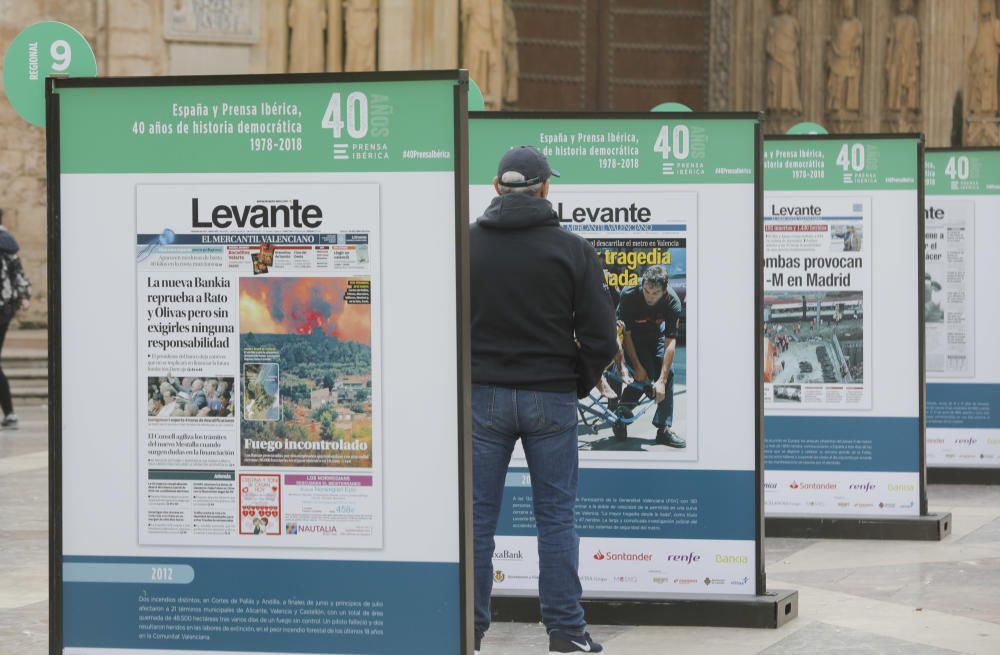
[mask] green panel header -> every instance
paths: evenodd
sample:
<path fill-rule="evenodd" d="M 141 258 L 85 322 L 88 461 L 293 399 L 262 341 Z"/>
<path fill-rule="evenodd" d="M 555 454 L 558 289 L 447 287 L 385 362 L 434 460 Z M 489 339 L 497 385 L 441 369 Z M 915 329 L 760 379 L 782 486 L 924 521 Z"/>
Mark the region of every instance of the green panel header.
<path fill-rule="evenodd" d="M 649 118 L 594 117 L 470 118 L 470 185 L 490 184 L 496 175 L 498 163 L 506 149 L 520 145 L 532 145 L 539 148 L 562 177 L 555 183 L 582 184 L 725 184 L 754 182 L 757 118 L 700 118 L 685 114 L 667 115 L 652 114 Z"/>
<path fill-rule="evenodd" d="M 918 149 L 920 139 L 913 137 L 867 139 L 846 137 L 837 139 L 804 137 L 800 139 L 765 139 L 764 158 L 764 186 L 766 191 L 809 191 L 863 189 L 902 190 L 918 188 Z"/>
<path fill-rule="evenodd" d="M 105 86 L 56 88 L 60 99 L 60 161 L 62 173 L 138 173 L 454 171 L 454 80 L 403 81 L 166 86 Z"/>
<path fill-rule="evenodd" d="M 927 151 L 925 158 L 925 189 L 927 195 L 1000 195 L 1000 149 L 989 150 L 965 150 Z"/>

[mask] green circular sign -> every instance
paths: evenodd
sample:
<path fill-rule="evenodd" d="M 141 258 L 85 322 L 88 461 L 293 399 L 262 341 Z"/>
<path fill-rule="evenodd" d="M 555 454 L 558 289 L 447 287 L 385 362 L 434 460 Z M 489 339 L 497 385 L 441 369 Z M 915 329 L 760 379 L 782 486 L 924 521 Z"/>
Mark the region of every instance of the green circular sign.
<path fill-rule="evenodd" d="M 468 103 L 468 111 L 485 111 L 485 103 L 484 96 L 480 88 L 475 81 L 470 78 L 469 82 Z"/>
<path fill-rule="evenodd" d="M 650 110 L 652 112 L 692 112 L 692 109 L 688 106 L 682 103 L 672 102 L 666 102 L 657 105 Z"/>
<path fill-rule="evenodd" d="M 33 24 L 18 34 L 12 42 L 4 58 L 3 84 L 9 101 L 20 116 L 36 126 L 45 127 L 45 78 L 51 75 L 78 77 L 94 77 L 98 72 L 94 53 L 83 35 L 72 27 L 61 22 L 47 21 Z"/>
<path fill-rule="evenodd" d="M 787 134 L 792 135 L 824 135 L 828 134 L 828 130 L 818 123 L 810 122 L 801 122 L 788 129 Z"/>

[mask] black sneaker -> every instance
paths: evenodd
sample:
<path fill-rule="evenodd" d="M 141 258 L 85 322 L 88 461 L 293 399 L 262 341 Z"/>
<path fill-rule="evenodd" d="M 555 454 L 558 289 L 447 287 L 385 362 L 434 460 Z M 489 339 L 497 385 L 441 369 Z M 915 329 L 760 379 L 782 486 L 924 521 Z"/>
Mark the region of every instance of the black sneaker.
<path fill-rule="evenodd" d="M 475 638 L 475 655 L 480 655 L 482 636 L 478 634 Z"/>
<path fill-rule="evenodd" d="M 12 413 L 3 418 L 2 422 L 0 422 L 0 428 L 9 429 L 17 429 L 19 424 L 18 417 Z"/>
<path fill-rule="evenodd" d="M 626 440 L 627 436 L 627 424 L 622 421 L 617 421 L 612 425 L 613 435 L 614 439 L 620 441 Z"/>
<path fill-rule="evenodd" d="M 558 631 L 550 632 L 549 655 L 559 655 L 565 653 L 600 653 L 604 652 L 603 646 L 592 639 L 588 633 L 578 636 L 573 636 L 563 632 Z"/>
<path fill-rule="evenodd" d="M 669 428 L 658 428 L 656 436 L 655 443 L 659 445 L 665 445 L 676 448 L 686 448 L 686 440 L 678 435 Z"/>

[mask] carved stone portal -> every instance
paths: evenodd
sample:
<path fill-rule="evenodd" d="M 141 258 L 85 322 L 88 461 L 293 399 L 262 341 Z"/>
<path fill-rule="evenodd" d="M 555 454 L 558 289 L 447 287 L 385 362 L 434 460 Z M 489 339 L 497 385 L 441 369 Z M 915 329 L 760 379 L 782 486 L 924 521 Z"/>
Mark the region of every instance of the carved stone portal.
<path fill-rule="evenodd" d="M 860 95 L 862 64 L 863 25 L 856 15 L 856 0 L 841 0 L 841 19 L 835 26 L 827 46 L 827 64 L 828 72 L 826 90 L 826 108 L 831 124 L 854 121 L 860 118 Z"/>
<path fill-rule="evenodd" d="M 980 0 L 976 41 L 968 60 L 965 98 L 966 106 L 966 135 L 965 144 L 970 145 L 997 145 L 1000 138 L 997 127 L 998 99 L 998 58 L 1000 58 L 1000 21 L 996 16 L 995 0 Z"/>
<path fill-rule="evenodd" d="M 503 27 L 502 4 L 497 0 L 462 0 L 462 11 L 463 65 L 468 69 L 471 79 L 477 83 L 484 96 L 485 110 L 499 109 L 502 90 L 501 32 Z"/>
<path fill-rule="evenodd" d="M 898 11 L 893 20 L 889 33 L 885 66 L 886 80 L 886 99 L 887 121 L 891 130 L 898 132 L 919 131 L 921 123 L 920 114 L 920 26 L 913 13 L 914 7 L 913 0 L 899 0 L 897 7 Z"/>
<path fill-rule="evenodd" d="M 361 71 L 374 71 L 376 67 L 376 36 L 378 24 L 378 17 L 376 0 L 348 0 L 345 4 L 345 27 L 346 45 L 345 70 L 350 72 Z"/>
<path fill-rule="evenodd" d="M 802 104 L 799 83 L 800 62 L 799 49 L 801 34 L 798 21 L 792 13 L 793 0 L 776 0 L 776 14 L 769 21 L 766 40 L 767 72 L 766 106 L 769 112 L 778 115 L 784 114 L 799 115 L 802 110 Z"/>
<path fill-rule="evenodd" d="M 320 72 L 324 70 L 324 58 L 325 50 L 324 31 L 326 24 L 326 0 L 291 0 L 288 17 L 291 34 L 289 52 L 289 73 Z"/>

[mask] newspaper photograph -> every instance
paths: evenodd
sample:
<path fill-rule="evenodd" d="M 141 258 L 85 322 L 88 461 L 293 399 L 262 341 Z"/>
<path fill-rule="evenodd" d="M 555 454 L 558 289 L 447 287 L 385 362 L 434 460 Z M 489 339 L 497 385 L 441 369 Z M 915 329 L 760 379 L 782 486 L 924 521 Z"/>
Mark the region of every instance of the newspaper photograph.
<path fill-rule="evenodd" d="M 375 184 L 234 184 L 138 185 L 136 191 L 136 244 L 139 382 L 142 390 L 138 429 L 140 544 L 282 546 L 376 548 L 382 547 L 379 353 L 371 336 L 378 333 L 379 186 Z"/>
<path fill-rule="evenodd" d="M 870 333 L 871 277 L 869 232 L 870 206 L 869 198 L 804 198 L 773 196 L 765 203 L 764 248 L 764 374 L 765 406 L 783 410 L 848 409 L 871 409 L 872 399 L 870 377 Z"/>
<path fill-rule="evenodd" d="M 587 239 L 595 249 L 604 270 L 606 284 L 616 311 L 619 351 L 589 395 L 578 403 L 578 442 L 582 460 L 696 461 L 697 457 L 695 343 L 695 260 L 697 196 L 689 193 L 622 193 L 566 192 L 562 189 L 553 204 L 565 228 Z"/>
<path fill-rule="evenodd" d="M 969 378 L 975 376 L 973 299 L 974 251 L 974 202 L 969 199 L 935 198 L 933 206 L 925 207 L 925 260 L 924 293 L 926 356 L 927 376 L 933 378 Z"/>

